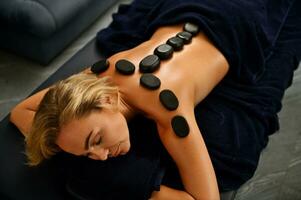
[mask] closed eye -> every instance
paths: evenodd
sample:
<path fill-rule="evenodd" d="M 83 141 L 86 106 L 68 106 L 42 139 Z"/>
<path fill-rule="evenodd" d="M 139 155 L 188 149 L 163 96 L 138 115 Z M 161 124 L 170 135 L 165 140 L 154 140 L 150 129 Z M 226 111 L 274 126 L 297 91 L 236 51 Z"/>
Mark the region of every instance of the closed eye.
<path fill-rule="evenodd" d="M 95 141 L 93 145 L 98 145 L 102 143 L 102 140 L 103 138 L 100 134 L 99 132 L 95 138 L 97 139 L 95 139 L 96 143 Z"/>
<path fill-rule="evenodd" d="M 101 136 L 95 144 L 98 145 L 102 142 L 102 138 Z"/>

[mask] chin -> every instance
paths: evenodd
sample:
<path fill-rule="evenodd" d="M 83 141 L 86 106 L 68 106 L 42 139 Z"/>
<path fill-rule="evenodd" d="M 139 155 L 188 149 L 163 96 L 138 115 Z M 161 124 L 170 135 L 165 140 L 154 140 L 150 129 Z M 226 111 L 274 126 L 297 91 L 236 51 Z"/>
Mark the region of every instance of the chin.
<path fill-rule="evenodd" d="M 126 145 L 125 151 L 124 149 L 122 152 L 123 154 L 127 154 L 129 152 L 131 145 L 129 140 Z"/>

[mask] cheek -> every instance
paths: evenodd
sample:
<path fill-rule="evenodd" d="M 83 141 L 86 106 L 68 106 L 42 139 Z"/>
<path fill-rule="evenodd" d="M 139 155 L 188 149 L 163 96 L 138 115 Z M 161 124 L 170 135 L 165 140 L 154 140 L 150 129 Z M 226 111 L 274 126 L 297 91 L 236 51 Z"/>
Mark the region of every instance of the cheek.
<path fill-rule="evenodd" d="M 118 117 L 115 122 L 116 122 L 114 128 L 117 134 L 122 135 L 123 135 L 124 138 L 126 134 L 127 136 L 128 134 L 128 128 L 127 123 L 124 117 L 122 115 Z"/>
<path fill-rule="evenodd" d="M 131 147 L 130 141 L 129 140 L 125 142 L 124 142 L 121 149 L 121 152 L 123 155 L 129 152 Z"/>
<path fill-rule="evenodd" d="M 117 140 L 123 140 L 128 137 L 129 132 L 128 131 L 128 127 L 126 125 L 122 124 L 117 128 L 116 129 L 115 133 L 116 137 L 117 138 L 119 139 Z"/>
<path fill-rule="evenodd" d="M 125 119 L 122 121 L 122 132 L 125 136 L 123 137 L 128 137 L 129 133 L 129 131 L 127 123 Z"/>
<path fill-rule="evenodd" d="M 120 141 L 123 140 L 127 139 L 129 136 L 129 132 L 126 120 L 125 119 L 122 115 L 118 115 L 120 116 L 116 116 L 107 122 L 105 127 L 106 133 L 106 142 L 110 144 L 110 145 Z"/>

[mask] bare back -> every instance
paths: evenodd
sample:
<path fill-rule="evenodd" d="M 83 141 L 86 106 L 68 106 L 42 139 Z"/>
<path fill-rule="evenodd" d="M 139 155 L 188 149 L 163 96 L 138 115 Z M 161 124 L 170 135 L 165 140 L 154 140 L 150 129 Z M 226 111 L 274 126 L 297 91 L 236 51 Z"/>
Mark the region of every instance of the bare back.
<path fill-rule="evenodd" d="M 161 80 L 161 87 L 155 90 L 150 90 L 140 85 L 140 78 L 142 74 L 139 71 L 139 63 L 145 56 L 153 54 L 154 49 L 161 44 L 165 43 L 167 39 L 175 35 L 176 32 L 182 31 L 182 25 L 169 27 L 164 27 L 155 33 L 149 41 L 145 42 L 131 50 L 122 52 L 111 57 L 110 59 L 110 68 L 98 76 L 112 76 L 115 83 L 119 86 L 122 96 L 127 103 L 136 110 L 164 125 L 167 117 L 166 116 L 173 113 L 165 109 L 159 101 L 159 95 L 160 91 L 167 89 L 171 90 L 175 94 L 179 101 L 180 105 L 176 112 L 183 112 L 179 110 L 193 109 L 213 88 L 224 76 L 228 69 L 228 64 L 226 60 L 220 52 L 214 46 L 203 33 L 200 33 L 193 38 L 190 44 L 185 45 L 183 49 L 179 51 L 175 51 L 170 59 L 161 61 L 160 67 L 153 74 Z M 115 63 L 123 57 L 133 63 L 136 67 L 134 74 L 126 76 L 119 73 L 115 70 Z"/>

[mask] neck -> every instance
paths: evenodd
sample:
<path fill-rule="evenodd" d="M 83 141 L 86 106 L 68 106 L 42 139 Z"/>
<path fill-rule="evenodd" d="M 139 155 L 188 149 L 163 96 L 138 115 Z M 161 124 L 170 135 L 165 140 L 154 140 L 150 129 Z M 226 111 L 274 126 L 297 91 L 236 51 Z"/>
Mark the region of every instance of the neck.
<path fill-rule="evenodd" d="M 133 108 L 126 102 L 122 96 L 121 94 L 120 96 L 120 112 L 123 114 L 127 121 L 128 121 L 134 116 L 134 112 L 135 113 Z"/>

